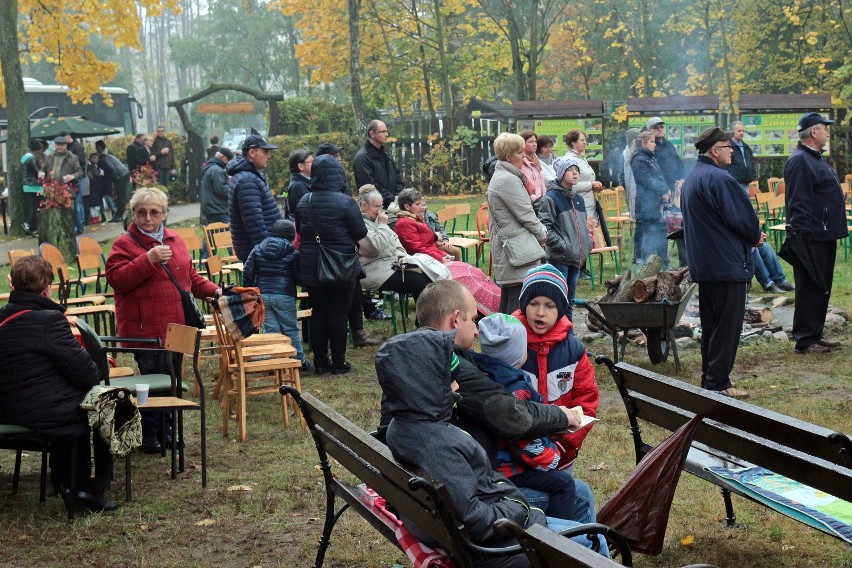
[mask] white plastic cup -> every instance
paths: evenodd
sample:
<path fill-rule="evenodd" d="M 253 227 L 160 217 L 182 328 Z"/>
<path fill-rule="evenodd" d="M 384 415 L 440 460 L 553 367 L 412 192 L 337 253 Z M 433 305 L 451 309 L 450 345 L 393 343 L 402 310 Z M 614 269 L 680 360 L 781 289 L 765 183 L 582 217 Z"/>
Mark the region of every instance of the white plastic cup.
<path fill-rule="evenodd" d="M 149 392 L 150 384 L 136 384 L 137 401 L 137 405 L 143 406 L 148 404 Z"/>

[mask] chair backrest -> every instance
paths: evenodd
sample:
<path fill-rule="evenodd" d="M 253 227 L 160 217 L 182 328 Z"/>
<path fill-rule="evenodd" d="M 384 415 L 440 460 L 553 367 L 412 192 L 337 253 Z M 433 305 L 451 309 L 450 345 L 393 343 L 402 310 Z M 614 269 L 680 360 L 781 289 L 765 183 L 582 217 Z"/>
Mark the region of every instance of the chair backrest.
<path fill-rule="evenodd" d="M 464 202 L 466 203 L 457 204 L 453 206 L 455 212 L 456 218 L 463 216 L 465 217 L 465 225 L 464 230 L 468 230 L 469 226 L 469 219 L 471 211 L 470 203 Z"/>
<path fill-rule="evenodd" d="M 749 197 L 754 200 L 760 192 L 759 187 L 759 182 L 755 180 L 749 183 Z"/>
<path fill-rule="evenodd" d="M 781 178 L 775 177 L 770 177 L 767 181 L 767 189 L 770 194 L 774 195 L 776 186 L 781 180 Z"/>
<path fill-rule="evenodd" d="M 77 250 L 78 254 L 95 254 L 103 256 L 103 250 L 99 243 L 91 237 L 84 235 L 77 236 Z"/>
<path fill-rule="evenodd" d="M 611 216 L 617 216 L 619 212 L 618 207 L 617 194 L 615 190 L 609 189 L 603 189 L 598 195 L 603 212 L 604 218 Z"/>
<path fill-rule="evenodd" d="M 441 224 L 446 226 L 445 224 L 456 216 L 456 212 L 454 207 L 446 207 L 437 211 L 436 214 L 438 220 Z"/>
<path fill-rule="evenodd" d="M 786 184 L 785 186 L 785 182 L 782 178 L 782 180 L 780 180 L 776 186 L 775 193 L 777 195 L 783 195 L 785 192 Z"/>
<path fill-rule="evenodd" d="M 197 356 L 200 343 L 199 338 L 201 330 L 194 327 L 173 323 L 168 325 L 164 348 L 175 353 L 179 353 L 193 357 Z"/>
<path fill-rule="evenodd" d="M 214 254 L 208 257 L 205 261 L 207 263 L 208 273 L 208 277 L 212 280 L 215 276 L 219 276 L 221 279 L 221 275 L 223 268 L 223 264 L 222 259 Z"/>
<path fill-rule="evenodd" d="M 213 236 L 218 233 L 227 232 L 230 236 L 230 224 L 228 223 L 216 222 L 203 226 L 203 231 L 208 250 L 214 255 L 217 249 L 217 244 Z"/>
<path fill-rule="evenodd" d="M 58 281 L 57 286 L 58 303 L 63 306 L 67 306 L 68 300 L 73 283 L 70 277 L 70 268 L 64 263 L 58 265 L 53 269 Z"/>
<path fill-rule="evenodd" d="M 594 248 L 597 249 L 608 247 L 600 224 L 596 224 L 592 230 L 594 237 L 595 244 Z M 614 250 L 618 250 L 618 247 L 613 245 Z"/>
<path fill-rule="evenodd" d="M 10 267 L 14 265 L 17 260 L 28 256 L 33 256 L 36 254 L 34 250 L 30 249 L 13 249 L 8 251 L 8 255 Z"/>
<path fill-rule="evenodd" d="M 488 237 L 489 225 L 489 210 L 487 202 L 484 202 L 477 211 L 475 219 L 480 241 Z"/>
<path fill-rule="evenodd" d="M 785 197 L 782 193 L 782 195 L 774 195 L 767 200 L 766 205 L 767 210 L 771 213 L 779 214 L 783 214 L 786 205 L 785 202 Z"/>
<path fill-rule="evenodd" d="M 63 265 L 67 265 L 66 261 L 60 250 L 50 243 L 44 242 L 39 245 L 39 255 L 46 259 L 51 265 L 54 271 L 56 271 L 58 266 Z"/>
<path fill-rule="evenodd" d="M 102 382 L 109 383 L 109 366 L 106 352 L 103 343 L 97 333 L 84 321 L 79 317 L 75 323 L 80 335 L 85 349 L 96 364 L 99 377 Z"/>
<path fill-rule="evenodd" d="M 758 192 L 755 197 L 758 204 L 759 205 L 765 204 L 770 199 L 774 197 L 774 193 L 770 192 Z"/>
<path fill-rule="evenodd" d="M 196 253 L 200 251 L 202 247 L 202 237 L 198 235 L 194 228 L 171 228 L 170 230 L 174 232 L 183 241 L 191 255 L 195 257 Z"/>
<path fill-rule="evenodd" d="M 210 303 L 213 320 L 217 335 L 220 352 L 221 364 L 225 369 L 229 365 L 236 364 L 236 354 L 234 342 L 232 337 L 225 328 L 221 318 L 221 311 L 216 301 L 211 301 Z"/>
<path fill-rule="evenodd" d="M 620 185 L 613 190 L 616 192 L 616 199 L 618 215 L 629 215 L 629 205 L 624 187 Z"/>
<path fill-rule="evenodd" d="M 81 252 L 77 257 L 78 268 L 82 274 L 89 270 L 97 271 L 99 277 L 101 273 L 102 263 L 102 257 L 97 253 L 88 253 L 82 254 Z"/>

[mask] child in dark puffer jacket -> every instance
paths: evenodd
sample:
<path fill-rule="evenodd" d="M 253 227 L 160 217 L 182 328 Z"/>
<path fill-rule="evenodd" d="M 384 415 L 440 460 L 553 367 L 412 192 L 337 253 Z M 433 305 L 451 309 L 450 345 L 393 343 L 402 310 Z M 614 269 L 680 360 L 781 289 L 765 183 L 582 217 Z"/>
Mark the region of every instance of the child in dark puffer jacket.
<path fill-rule="evenodd" d="M 557 446 L 548 436 L 532 440 L 512 440 L 498 439 L 497 468 L 518 487 L 525 487 L 550 494 L 546 513 L 550 516 L 565 519 L 572 519 L 574 514 L 575 486 L 571 473 L 559 470 L 560 456 Z M 522 322 L 513 316 L 496 313 L 483 318 L 478 325 L 482 354 L 473 354 L 474 360 L 479 368 L 503 386 L 507 392 L 519 399 L 543 402 L 541 395 L 534 389 L 530 379 L 531 375 L 520 368 L 527 359 L 527 332 Z"/>
<path fill-rule="evenodd" d="M 297 323 L 296 290 L 295 277 L 299 255 L 292 243 L 296 235 L 295 225 L 289 220 L 280 219 L 272 226 L 271 235 L 260 242 L 252 249 L 244 265 L 243 285 L 259 287 L 265 308 L 265 318 L 263 328 L 264 333 L 282 333 L 288 336 L 297 352 L 296 358 L 302 361 L 302 370 L 310 370 L 310 363 L 305 359 Z"/>

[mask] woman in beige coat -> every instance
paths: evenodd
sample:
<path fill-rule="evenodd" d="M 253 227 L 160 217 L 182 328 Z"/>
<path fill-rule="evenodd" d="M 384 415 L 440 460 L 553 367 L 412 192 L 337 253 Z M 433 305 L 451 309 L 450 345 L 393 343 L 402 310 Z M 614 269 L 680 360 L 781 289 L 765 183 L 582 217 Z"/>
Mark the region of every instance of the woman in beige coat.
<path fill-rule="evenodd" d="M 519 307 L 520 290 L 527 270 L 539 264 L 544 255 L 543 247 L 546 242 L 547 230 L 537 217 L 525 185 L 525 178 L 520 168 L 523 164 L 525 140 L 517 134 L 503 133 L 494 142 L 494 152 L 498 160 L 486 194 L 489 211 L 489 225 L 491 237 L 491 249 L 495 282 L 501 286 L 500 313 L 511 313 Z M 530 236 L 541 245 L 540 251 L 532 247 L 527 258 L 516 258 L 511 261 L 506 245 L 508 239 L 526 239 L 531 242 Z"/>

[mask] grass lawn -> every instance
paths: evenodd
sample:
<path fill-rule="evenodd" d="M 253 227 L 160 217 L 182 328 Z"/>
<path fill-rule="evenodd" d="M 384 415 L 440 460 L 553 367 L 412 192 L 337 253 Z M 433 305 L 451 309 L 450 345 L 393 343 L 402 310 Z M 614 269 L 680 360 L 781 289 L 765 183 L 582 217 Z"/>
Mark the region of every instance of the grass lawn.
<path fill-rule="evenodd" d="M 208 405 L 208 450 L 210 482 L 206 490 L 201 489 L 197 413 L 186 413 L 189 469 L 172 482 L 167 458 L 133 453 L 134 500 L 113 513 L 82 516 L 67 524 L 60 499 L 50 496 L 45 507 L 38 506 L 39 455 L 26 455 L 19 494 L 11 495 L 12 452 L 0 452 L 0 566 L 134 566 L 311 567 L 322 526 L 325 496 L 313 440 L 292 421 L 289 429 L 283 428 L 278 397 L 267 395 L 248 400 L 249 440 L 245 443 L 235 442 L 236 426 L 232 423 L 230 440 L 221 436 L 222 417 L 217 403 Z M 690 475 L 683 475 L 675 497 L 663 553 L 656 558 L 636 554 L 635 565 L 668 567 L 705 562 L 727 567 L 852 567 L 852 550 L 838 541 L 735 496 L 734 505 L 740 528 L 728 529 L 723 526 L 724 508 L 719 489 Z M 738 387 L 753 392 L 749 402 L 847 433 L 852 433 L 852 327 L 830 328 L 829 335 L 842 341 L 845 347 L 825 356 L 796 357 L 790 345 L 763 342 L 741 347 L 733 374 Z M 576 476 L 590 483 L 599 506 L 617 491 L 633 465 L 634 455 L 625 410 L 607 371 L 597 368 L 601 393 L 600 420 L 588 437 L 575 467 Z M 350 349 L 347 354 L 356 371 L 347 376 L 304 377 L 302 386 L 363 427 L 372 430 L 378 422 L 380 395 L 373 368 L 375 348 Z M 324 566 L 369 568 L 408 564 L 403 555 L 354 514 L 346 513 L 335 530 Z M 842 251 L 838 259 L 832 304 L 852 310 L 852 260 L 844 261 Z M 701 357 L 694 348 L 682 351 L 683 370 L 677 372 L 671 360 L 655 367 L 658 371 L 698 385 Z M 626 361 L 645 367 L 650 366 L 645 349 L 629 346 Z M 368 322 L 369 332 L 389 338 L 391 329 L 389 322 Z M 202 363 L 209 394 L 218 368 L 214 361 Z M 589 299 L 602 292 L 600 286 L 593 292 L 588 281 L 581 281 L 577 296 Z M 608 337 L 588 344 L 593 353 L 611 353 Z M 111 495 L 123 497 L 123 473 L 118 465 Z M 655 442 L 665 434 L 646 425 L 644 432 Z M 445 201 L 429 198 L 432 210 L 463 199 Z M 6 268 L 0 271 L 0 291 L 7 291 Z M 613 262 L 607 257 L 605 278 L 613 276 Z M 473 204 L 471 219 L 482 197 L 464 199 Z M 689 536 L 692 544 L 681 544 Z"/>

